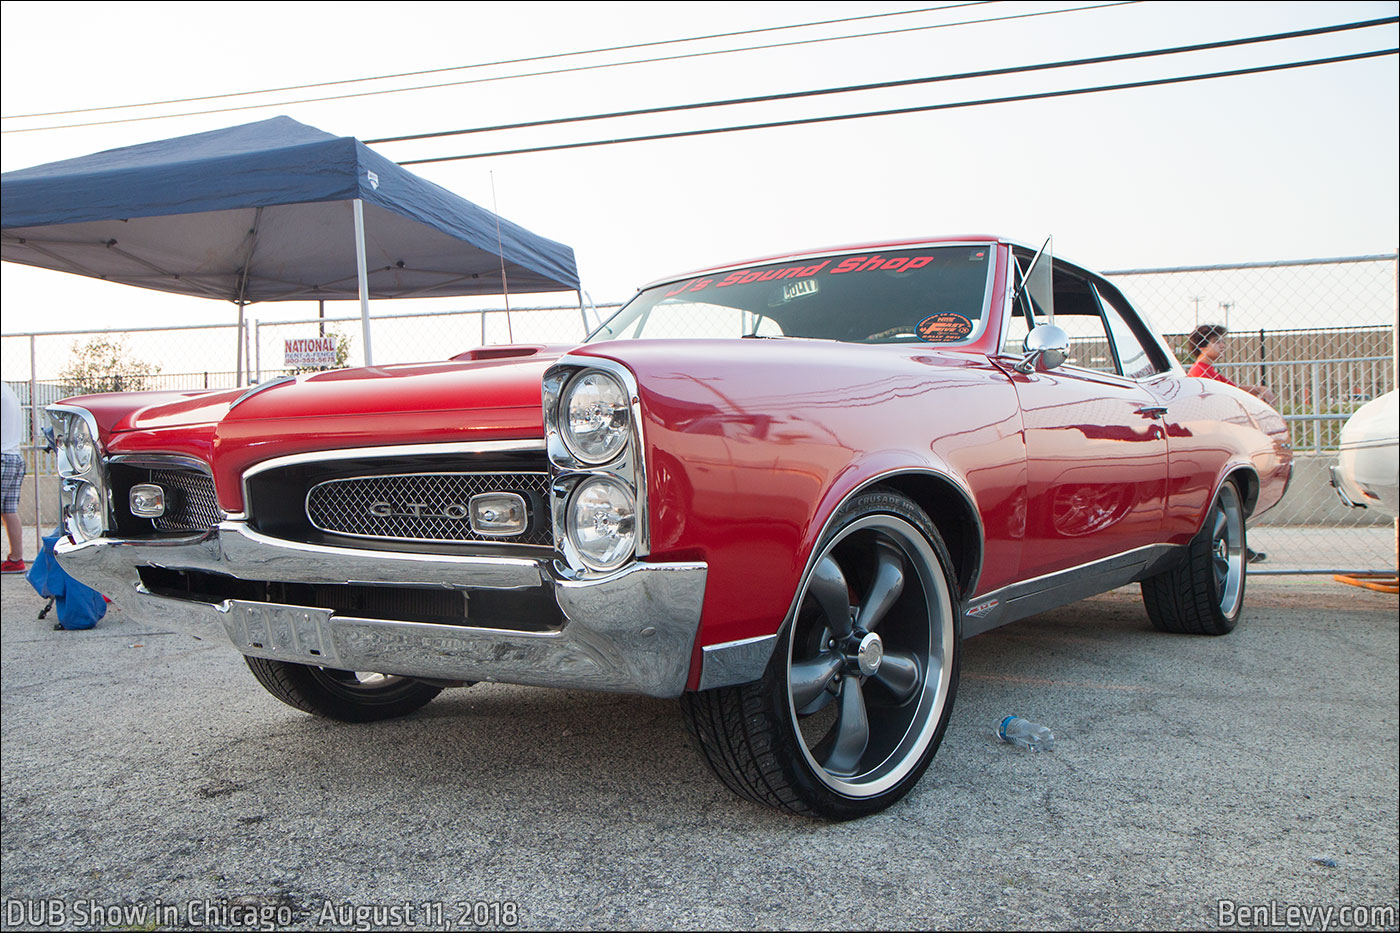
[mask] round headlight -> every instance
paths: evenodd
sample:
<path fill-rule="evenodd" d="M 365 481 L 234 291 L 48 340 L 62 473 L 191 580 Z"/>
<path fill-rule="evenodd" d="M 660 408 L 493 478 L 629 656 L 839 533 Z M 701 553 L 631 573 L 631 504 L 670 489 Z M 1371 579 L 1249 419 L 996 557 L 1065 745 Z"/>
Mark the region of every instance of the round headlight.
<path fill-rule="evenodd" d="M 570 452 L 581 461 L 591 464 L 600 464 L 614 459 L 627 446 L 630 430 L 630 409 L 627 391 L 616 378 L 600 370 L 586 370 L 572 378 L 563 392 L 560 407 L 560 425 L 563 441 Z"/>
<path fill-rule="evenodd" d="M 587 567 L 600 571 L 612 570 L 624 563 L 633 553 L 636 536 L 636 502 L 632 491 L 618 481 L 608 477 L 595 477 L 582 482 L 576 489 L 569 504 L 567 516 L 567 534 Z"/>
<path fill-rule="evenodd" d="M 96 445 L 85 420 L 76 416 L 70 419 L 66 442 L 68 461 L 77 472 L 85 472 L 91 468 L 96 456 Z"/>
<path fill-rule="evenodd" d="M 74 498 L 73 517 L 77 529 L 84 538 L 89 539 L 100 537 L 104 530 L 104 517 L 101 497 L 96 487 L 87 483 L 81 483 Z"/>

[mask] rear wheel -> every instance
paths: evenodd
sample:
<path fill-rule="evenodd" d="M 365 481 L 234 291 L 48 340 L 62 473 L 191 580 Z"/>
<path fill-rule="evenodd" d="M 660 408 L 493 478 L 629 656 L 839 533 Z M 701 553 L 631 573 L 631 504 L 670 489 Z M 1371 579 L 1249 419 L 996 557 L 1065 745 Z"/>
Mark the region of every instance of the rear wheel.
<path fill-rule="evenodd" d="M 928 517 L 915 503 L 892 491 L 876 490 L 859 496 L 842 508 L 802 586 L 796 617 L 786 631 L 761 681 L 685 695 L 682 702 L 690 733 L 708 763 L 731 790 L 758 802 L 795 812 L 844 820 L 876 812 L 897 801 L 914 786 L 937 750 L 951 713 L 958 675 L 960 633 L 955 583 L 946 549 Z"/>
<path fill-rule="evenodd" d="M 1161 631 L 1190 634 L 1222 635 L 1234 630 L 1241 612 L 1246 580 L 1247 551 L 1244 508 L 1237 486 L 1228 480 L 1222 486 L 1201 531 L 1190 543 L 1184 560 L 1174 567 L 1142 582 L 1141 587 L 1146 610 L 1154 626 Z"/>
<path fill-rule="evenodd" d="M 442 688 L 405 677 L 323 668 L 245 655 L 245 660 L 255 677 L 269 693 L 290 706 L 311 714 L 347 722 L 366 722 L 400 717 L 421 708 L 441 692 Z"/>

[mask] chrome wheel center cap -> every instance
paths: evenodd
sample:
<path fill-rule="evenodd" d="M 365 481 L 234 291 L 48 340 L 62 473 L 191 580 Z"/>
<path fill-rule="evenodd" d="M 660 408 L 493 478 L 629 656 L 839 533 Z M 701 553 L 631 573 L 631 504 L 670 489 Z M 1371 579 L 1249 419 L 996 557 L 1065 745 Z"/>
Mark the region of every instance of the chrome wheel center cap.
<path fill-rule="evenodd" d="M 1214 551 L 1214 556 L 1219 559 L 1223 560 L 1227 558 L 1228 550 L 1226 539 L 1221 538 L 1215 542 Z"/>
<path fill-rule="evenodd" d="M 874 675 L 878 669 L 883 658 L 883 644 L 877 633 L 868 633 L 861 640 L 857 652 L 857 660 L 861 673 L 866 676 Z"/>

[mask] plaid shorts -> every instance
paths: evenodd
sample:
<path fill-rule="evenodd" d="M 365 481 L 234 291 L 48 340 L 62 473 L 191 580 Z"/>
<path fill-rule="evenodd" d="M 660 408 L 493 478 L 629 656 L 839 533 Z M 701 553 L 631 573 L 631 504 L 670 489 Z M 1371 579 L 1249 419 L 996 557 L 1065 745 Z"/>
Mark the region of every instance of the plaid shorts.
<path fill-rule="evenodd" d="M 22 481 L 26 471 L 26 466 L 22 457 L 17 454 L 6 453 L 0 456 L 0 513 L 18 513 L 18 508 Z"/>

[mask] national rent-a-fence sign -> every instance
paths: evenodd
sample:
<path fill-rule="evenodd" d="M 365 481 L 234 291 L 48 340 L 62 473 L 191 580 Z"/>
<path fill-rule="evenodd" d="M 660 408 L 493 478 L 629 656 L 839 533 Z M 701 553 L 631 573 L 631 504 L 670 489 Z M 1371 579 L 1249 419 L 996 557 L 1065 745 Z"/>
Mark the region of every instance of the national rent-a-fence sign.
<path fill-rule="evenodd" d="M 284 340 L 284 368 L 311 367 L 330 367 L 336 363 L 336 352 L 335 339 L 332 335 L 302 338 L 288 338 Z"/>

